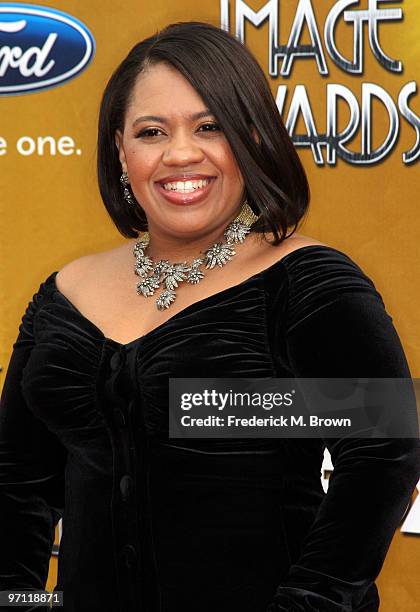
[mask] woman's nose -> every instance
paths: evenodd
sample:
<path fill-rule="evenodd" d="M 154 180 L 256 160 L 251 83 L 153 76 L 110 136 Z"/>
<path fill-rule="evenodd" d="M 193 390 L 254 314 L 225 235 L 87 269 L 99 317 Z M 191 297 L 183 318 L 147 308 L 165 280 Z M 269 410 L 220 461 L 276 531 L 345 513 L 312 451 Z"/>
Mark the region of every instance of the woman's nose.
<path fill-rule="evenodd" d="M 204 154 L 201 148 L 190 138 L 184 135 L 180 135 L 171 139 L 165 149 L 163 157 L 163 161 L 168 164 L 184 164 L 201 161 L 204 157 Z"/>

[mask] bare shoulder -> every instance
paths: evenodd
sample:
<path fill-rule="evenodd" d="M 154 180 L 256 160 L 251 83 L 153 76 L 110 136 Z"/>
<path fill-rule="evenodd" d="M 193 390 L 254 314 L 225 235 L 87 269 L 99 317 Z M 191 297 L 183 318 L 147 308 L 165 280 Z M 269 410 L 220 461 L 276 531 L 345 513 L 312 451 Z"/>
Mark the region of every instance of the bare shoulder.
<path fill-rule="evenodd" d="M 310 236 L 295 233 L 284 241 L 281 245 L 284 249 L 281 255 L 282 257 L 287 254 L 304 247 L 309 246 L 316 246 L 314 245 L 323 246 L 330 246 Z"/>
<path fill-rule="evenodd" d="M 56 276 L 56 286 L 63 294 L 71 299 L 74 298 L 90 284 L 101 283 L 102 279 L 101 277 L 105 278 L 111 274 L 113 267 L 115 267 L 115 261 L 121 258 L 123 251 L 123 247 L 119 246 L 118 247 L 105 251 L 93 253 L 79 257 L 65 264 L 58 272 Z"/>
<path fill-rule="evenodd" d="M 86 275 L 89 270 L 91 269 L 96 258 L 96 254 L 92 254 L 88 255 L 82 256 L 65 264 L 58 272 L 56 276 L 56 284 L 58 289 L 66 295 L 72 294 L 75 287 L 77 287 Z"/>

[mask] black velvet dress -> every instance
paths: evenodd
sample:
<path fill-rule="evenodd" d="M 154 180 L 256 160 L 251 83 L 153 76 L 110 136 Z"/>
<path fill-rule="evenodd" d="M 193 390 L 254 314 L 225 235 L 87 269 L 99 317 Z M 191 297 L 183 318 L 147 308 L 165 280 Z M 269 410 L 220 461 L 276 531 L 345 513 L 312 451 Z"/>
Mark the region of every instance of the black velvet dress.
<path fill-rule="evenodd" d="M 63 516 L 57 589 L 64 592 L 64 612 L 279 612 L 283 611 L 375 612 L 380 604 L 375 583 L 394 533 L 406 512 L 420 472 L 419 442 L 415 439 L 173 439 L 168 436 L 168 377 L 410 377 L 401 342 L 374 284 L 346 254 L 329 246 L 311 245 L 299 249 L 241 283 L 192 304 L 150 332 L 124 345 L 107 337 L 56 288 L 54 271 L 40 286 L 24 313 L 3 388 L 0 417 L 0 590 L 19 588 L 44 589 L 56 523 Z M 334 469 L 326 495 L 321 486 L 320 473 L 325 445 L 330 449 Z"/>

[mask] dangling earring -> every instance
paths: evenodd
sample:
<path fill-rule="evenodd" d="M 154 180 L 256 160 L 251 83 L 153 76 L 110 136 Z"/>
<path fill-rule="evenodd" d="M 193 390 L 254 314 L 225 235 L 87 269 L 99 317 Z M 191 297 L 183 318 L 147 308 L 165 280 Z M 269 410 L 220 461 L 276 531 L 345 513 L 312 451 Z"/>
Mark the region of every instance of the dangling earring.
<path fill-rule="evenodd" d="M 123 187 L 123 196 L 126 201 L 129 205 L 136 206 L 137 204 L 136 200 L 134 199 L 133 198 L 128 188 L 129 184 L 130 184 L 127 171 L 123 171 L 123 172 L 120 178 L 120 182 L 122 183 Z"/>

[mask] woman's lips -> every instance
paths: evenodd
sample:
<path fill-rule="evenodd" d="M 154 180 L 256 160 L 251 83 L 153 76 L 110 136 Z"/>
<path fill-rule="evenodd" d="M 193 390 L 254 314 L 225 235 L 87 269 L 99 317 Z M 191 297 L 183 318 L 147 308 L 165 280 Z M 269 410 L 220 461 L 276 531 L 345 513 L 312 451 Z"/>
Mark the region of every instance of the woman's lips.
<path fill-rule="evenodd" d="M 211 190 L 216 177 L 210 177 L 205 180 L 209 180 L 208 184 L 201 188 L 198 188 L 196 191 L 188 193 L 183 193 L 169 190 L 165 190 L 161 183 L 154 183 L 159 193 L 168 201 L 172 203 L 180 205 L 184 205 L 193 204 L 197 202 L 200 202 L 205 199 Z"/>

